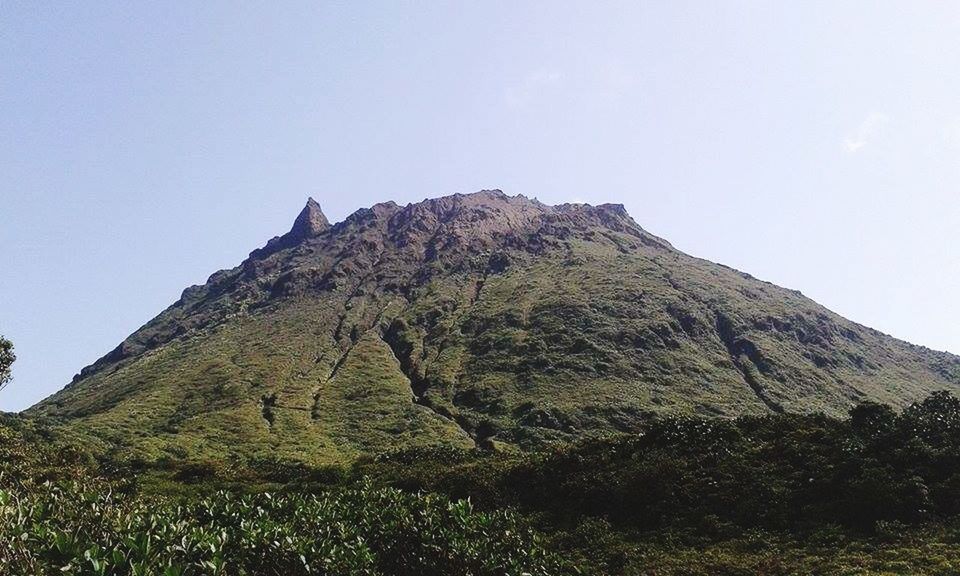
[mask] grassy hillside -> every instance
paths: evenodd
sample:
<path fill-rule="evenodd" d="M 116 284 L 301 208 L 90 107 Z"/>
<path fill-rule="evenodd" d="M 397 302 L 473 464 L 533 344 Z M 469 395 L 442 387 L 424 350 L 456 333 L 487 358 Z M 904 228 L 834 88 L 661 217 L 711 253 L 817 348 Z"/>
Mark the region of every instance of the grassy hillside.
<path fill-rule="evenodd" d="M 858 401 L 871 400 L 901 407 L 935 390 L 959 388 L 960 358 L 907 344 L 841 318 L 803 296 L 716 264 L 687 256 L 639 227 L 619 206 L 546 206 L 533 200 L 486 192 L 438 199 L 404 207 L 383 203 L 330 227 L 315 204 L 308 205 L 292 232 L 271 242 L 235 269 L 215 273 L 206 285 L 188 288 L 180 300 L 28 414 L 55 418 L 64 429 L 105 447 L 119 446 L 148 459 L 221 457 L 277 454 L 315 464 L 350 461 L 357 456 L 398 446 L 476 446 L 509 450 L 636 428 L 655 417 L 666 415 L 735 416 L 786 412 L 840 415 Z"/>

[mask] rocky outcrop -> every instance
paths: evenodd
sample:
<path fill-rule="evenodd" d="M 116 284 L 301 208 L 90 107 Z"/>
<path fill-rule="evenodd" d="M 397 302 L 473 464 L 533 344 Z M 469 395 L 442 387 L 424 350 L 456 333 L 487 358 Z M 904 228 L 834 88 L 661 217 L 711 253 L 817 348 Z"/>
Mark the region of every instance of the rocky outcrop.
<path fill-rule="evenodd" d="M 153 452 L 276 453 L 316 461 L 341 460 L 391 447 L 438 443 L 492 447 L 507 443 L 522 447 L 602 432 L 634 430 L 641 421 L 671 412 L 731 417 L 785 411 L 842 414 L 855 402 L 866 399 L 902 406 L 937 389 L 960 389 L 960 358 L 913 346 L 846 320 L 797 293 L 683 253 L 639 226 L 621 204 L 548 206 L 534 199 L 489 190 L 437 198 L 403 206 L 390 201 L 359 210 L 333 226 L 311 198 L 287 233 L 271 240 L 236 268 L 215 273 L 79 375 L 70 386 L 29 411 L 58 418 L 74 430 Z"/>

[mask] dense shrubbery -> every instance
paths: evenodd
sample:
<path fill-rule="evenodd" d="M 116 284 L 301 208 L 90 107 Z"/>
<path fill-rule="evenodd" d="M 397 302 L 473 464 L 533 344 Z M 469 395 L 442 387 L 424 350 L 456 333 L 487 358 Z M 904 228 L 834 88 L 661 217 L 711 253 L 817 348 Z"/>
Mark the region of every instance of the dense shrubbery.
<path fill-rule="evenodd" d="M 349 469 L 312 467 L 270 459 L 245 464 L 162 462 L 147 466 L 101 462 L 99 470 L 115 477 L 106 481 L 89 472 L 94 465 L 82 451 L 57 447 L 42 429 L 27 421 L 0 422 L 0 573 L 43 574 L 70 566 L 64 573 L 93 574 L 546 574 L 564 572 L 545 549 L 555 550 L 586 574 L 957 574 L 960 566 L 960 399 L 940 392 L 898 414 L 886 406 L 867 403 L 854 408 L 846 421 L 815 415 L 777 415 L 729 420 L 675 419 L 652 422 L 637 434 L 595 439 L 538 453 L 501 453 L 438 448 L 406 450 L 364 459 Z M 548 536 L 542 543 L 527 525 Z"/>
<path fill-rule="evenodd" d="M 544 514 L 559 524 L 578 523 L 585 517 L 596 517 L 639 532 L 672 529 L 710 532 L 722 527 L 732 529 L 808 530 L 831 524 L 871 532 L 879 521 L 913 523 L 950 518 L 960 513 L 960 400 L 946 393 L 938 393 L 896 415 L 888 406 L 861 404 L 843 421 L 816 415 L 777 415 L 729 420 L 671 419 L 651 423 L 641 433 L 560 446 L 546 453 L 507 456 L 475 455 L 471 458 L 433 460 L 405 454 L 398 460 L 391 456 L 361 465 L 361 472 L 405 488 L 441 491 L 456 497 L 470 495 L 481 506 L 513 505 Z"/>
<path fill-rule="evenodd" d="M 35 492 L 0 489 L 0 572 L 11 574 L 160 574 L 167 576 L 194 574 L 308 575 L 439 575 L 556 574 L 556 566 L 538 546 L 533 536 L 508 512 L 475 512 L 468 501 L 452 502 L 441 496 L 408 494 L 397 490 L 364 485 L 320 495 L 234 495 L 224 492 L 183 504 L 161 499 L 118 497 L 98 484 L 50 484 Z"/>
<path fill-rule="evenodd" d="M 361 463 L 357 472 L 405 489 L 441 492 L 457 498 L 469 495 L 480 508 L 514 507 L 535 518 L 571 558 L 602 573 L 653 574 L 747 574 L 872 573 L 960 574 L 960 555 L 955 553 L 960 521 L 960 400 L 946 393 L 938 393 L 898 414 L 886 406 L 867 403 L 854 408 L 846 421 L 815 415 L 776 415 L 728 420 L 706 419 L 668 419 L 650 423 L 638 434 L 591 440 L 535 454 L 498 455 L 474 453 L 436 459 L 407 452 Z"/>
<path fill-rule="evenodd" d="M 287 576 L 306 575 L 486 575 L 561 574 L 559 564 L 542 549 L 535 534 L 514 514 L 502 511 L 477 512 L 467 500 L 452 501 L 443 496 L 407 493 L 393 488 L 378 488 L 364 482 L 319 493 L 239 494 L 224 492 L 178 500 L 167 497 L 129 494 L 131 488 L 93 475 L 72 453 L 24 442 L 31 430 L 0 427 L 0 574 L 48 574 L 185 576 L 190 574 Z"/>

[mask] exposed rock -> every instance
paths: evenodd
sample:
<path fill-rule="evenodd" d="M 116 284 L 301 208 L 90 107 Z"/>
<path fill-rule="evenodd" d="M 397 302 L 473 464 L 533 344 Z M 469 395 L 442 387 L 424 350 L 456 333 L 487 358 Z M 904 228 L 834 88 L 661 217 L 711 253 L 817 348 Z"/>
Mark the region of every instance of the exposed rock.
<path fill-rule="evenodd" d="M 323 212 L 319 204 L 311 197 L 296 219 L 289 234 L 294 240 L 302 240 L 316 236 L 330 228 L 330 224 Z"/>
<path fill-rule="evenodd" d="M 620 204 L 548 206 L 536 200 L 491 190 L 436 198 L 402 207 L 390 201 L 359 210 L 332 226 L 311 198 L 288 233 L 273 239 L 236 268 L 214 273 L 206 284 L 185 289 L 182 298 L 80 374 L 69 387 L 29 411 L 58 418 L 76 433 L 141 450 L 146 458 L 195 451 L 214 456 L 269 454 L 320 462 L 343 460 L 392 447 L 439 443 L 488 446 L 497 441 L 527 446 L 603 431 L 630 431 L 642 420 L 671 412 L 732 416 L 786 411 L 844 413 L 855 398 L 902 406 L 940 388 L 960 388 L 960 358 L 913 346 L 846 320 L 798 294 L 725 267 L 688 256 L 640 227 Z"/>

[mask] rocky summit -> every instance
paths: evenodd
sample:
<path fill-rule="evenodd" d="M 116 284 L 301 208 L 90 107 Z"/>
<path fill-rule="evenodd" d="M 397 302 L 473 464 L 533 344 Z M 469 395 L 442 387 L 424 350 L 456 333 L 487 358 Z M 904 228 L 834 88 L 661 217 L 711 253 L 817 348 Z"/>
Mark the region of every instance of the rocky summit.
<path fill-rule="evenodd" d="M 783 412 L 842 414 L 857 401 L 870 400 L 902 406 L 938 389 L 960 389 L 960 358 L 905 343 L 842 318 L 801 295 L 721 265 L 688 256 L 640 227 L 619 204 L 547 206 L 533 199 L 486 190 L 400 206 L 392 202 L 376 204 L 332 225 L 312 198 L 287 234 L 274 238 L 234 269 L 217 272 L 204 285 L 187 288 L 180 299 L 79 375 L 65 389 L 27 411 L 106 449 L 117 445 L 148 459 L 166 457 L 281 457 L 313 463 L 339 462 L 390 449 L 438 444 L 495 449 L 526 448 L 598 433 L 629 430 L 661 414 L 684 414 L 728 417 Z"/>

